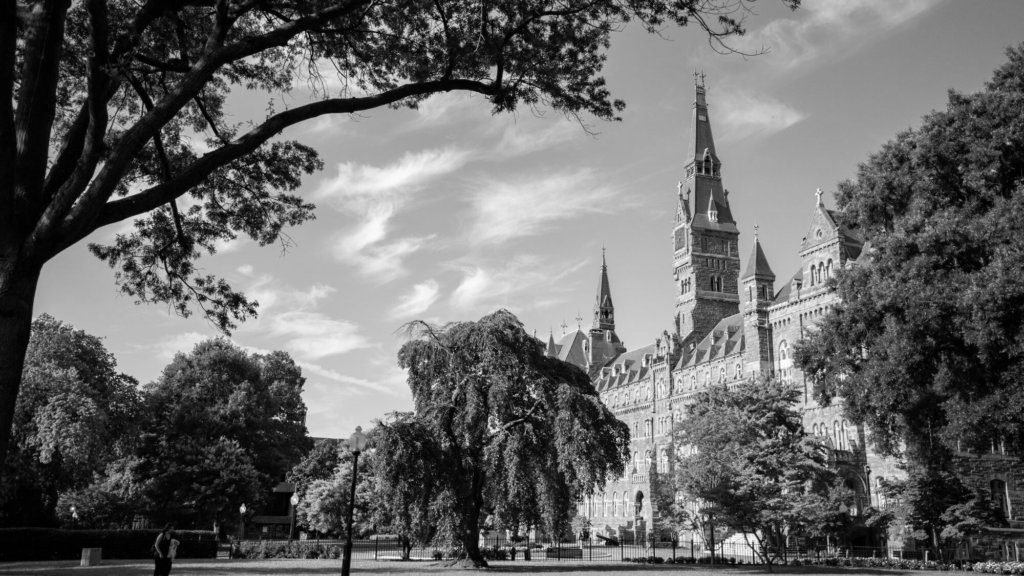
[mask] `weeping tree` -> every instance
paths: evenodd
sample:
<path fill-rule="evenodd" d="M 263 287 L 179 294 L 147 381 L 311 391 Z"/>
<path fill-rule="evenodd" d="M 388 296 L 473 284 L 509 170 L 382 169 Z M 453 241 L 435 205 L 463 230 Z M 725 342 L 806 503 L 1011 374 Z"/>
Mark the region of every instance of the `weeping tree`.
<path fill-rule="evenodd" d="M 414 400 L 415 412 L 395 425 L 380 426 L 377 450 L 401 455 L 405 459 L 432 463 L 430 482 L 423 484 L 423 513 L 429 512 L 437 528 L 434 542 L 454 545 L 461 553 L 461 559 L 475 566 L 487 566 L 478 546 L 483 517 L 490 516 L 494 526 L 513 530 L 525 526 L 537 526 L 555 534 L 567 528 L 579 500 L 592 495 L 608 481 L 622 476 L 629 456 L 629 429 L 602 404 L 586 373 L 575 366 L 544 355 L 542 343 L 528 334 L 515 316 L 503 309 L 475 322 L 458 322 L 439 327 L 417 321 L 407 326 L 413 338 L 399 351 L 399 364 L 409 372 L 408 381 Z M 423 473 L 417 467 L 400 465 L 397 458 L 386 458 L 392 464 L 381 467 L 379 481 L 398 490 Z"/>
<path fill-rule="evenodd" d="M 257 313 L 257 304 L 196 264 L 199 257 L 216 251 L 216 242 L 247 236 L 262 245 L 289 243 L 284 229 L 313 218 L 313 206 L 294 193 L 305 175 L 323 167 L 317 152 L 301 142 L 278 138 L 286 128 L 329 114 L 353 114 L 384 107 L 413 107 L 434 93 L 457 91 L 483 95 L 496 113 L 543 106 L 573 118 L 616 119 L 625 104 L 612 98 L 600 74 L 612 31 L 635 19 L 653 33 L 669 23 L 697 23 L 715 44 L 742 32 L 748 0 L 167 0 L 0 0 L 0 467 L 5 459 L 42 266 L 97 230 L 126 220 L 135 226 L 106 245 L 90 244 L 90 251 L 113 267 L 120 290 L 137 302 L 164 303 L 184 316 L 196 311 L 224 331 Z M 314 91 L 310 102 L 252 118 L 238 115 L 228 102 L 268 93 L 277 102 L 304 80 Z M 780 0 L 793 8 L 800 0 Z"/>

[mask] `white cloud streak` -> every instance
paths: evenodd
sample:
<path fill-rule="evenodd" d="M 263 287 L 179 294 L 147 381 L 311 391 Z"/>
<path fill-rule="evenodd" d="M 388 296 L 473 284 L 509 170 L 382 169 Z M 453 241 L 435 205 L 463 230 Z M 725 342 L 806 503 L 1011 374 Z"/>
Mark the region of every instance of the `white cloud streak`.
<path fill-rule="evenodd" d="M 575 273 L 587 262 L 581 261 L 574 264 L 563 262 L 551 262 L 549 257 L 534 255 L 518 255 L 502 267 L 488 267 L 473 264 L 458 266 L 462 273 L 462 280 L 450 298 L 450 306 L 464 312 L 475 312 L 492 311 L 496 308 L 502 307 L 519 311 L 536 308 L 543 308 L 557 303 L 564 289 L 559 288 L 559 281 Z"/>
<path fill-rule="evenodd" d="M 607 185 L 599 182 L 591 175 L 582 171 L 577 171 L 524 179 L 517 182 L 483 181 L 476 186 L 478 191 L 472 197 L 472 212 L 475 220 L 469 235 L 473 242 L 484 243 L 497 243 L 520 237 L 536 235 L 546 230 L 557 221 L 569 219 L 590 213 L 608 213 L 624 204 L 623 198 Z"/>
<path fill-rule="evenodd" d="M 943 0 L 818 0 L 804 4 L 789 17 L 774 20 L 761 29 L 751 33 L 735 42 L 737 48 L 750 53 L 767 47 L 771 51 L 762 58 L 777 68 L 789 69 L 804 65 L 822 57 L 848 52 L 856 45 L 864 43 L 876 34 L 902 25 L 942 2 Z"/>
<path fill-rule="evenodd" d="M 723 127 L 721 142 L 734 141 L 758 136 L 763 137 L 779 132 L 805 119 L 806 115 L 772 97 L 762 94 L 756 95 L 743 91 L 727 89 L 715 95 L 715 121 Z"/>
<path fill-rule="evenodd" d="M 397 304 L 390 310 L 390 318 L 402 318 L 414 316 L 421 314 L 431 307 L 439 296 L 439 285 L 435 280 L 431 279 L 428 281 L 415 285 L 410 292 L 400 297 Z"/>

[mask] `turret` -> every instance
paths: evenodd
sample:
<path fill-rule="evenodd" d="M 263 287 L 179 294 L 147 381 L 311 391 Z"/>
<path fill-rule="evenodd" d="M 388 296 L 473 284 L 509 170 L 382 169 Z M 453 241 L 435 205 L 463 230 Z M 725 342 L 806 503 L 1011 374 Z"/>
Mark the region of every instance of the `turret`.
<path fill-rule="evenodd" d="M 745 271 L 741 279 L 743 288 L 742 297 L 742 304 L 746 345 L 745 350 L 745 373 L 762 372 L 770 372 L 772 364 L 771 360 L 772 348 L 771 331 L 768 319 L 768 309 L 773 300 L 775 275 L 769 265 L 761 247 L 757 234 L 758 226 L 754 225 L 755 238 Z"/>

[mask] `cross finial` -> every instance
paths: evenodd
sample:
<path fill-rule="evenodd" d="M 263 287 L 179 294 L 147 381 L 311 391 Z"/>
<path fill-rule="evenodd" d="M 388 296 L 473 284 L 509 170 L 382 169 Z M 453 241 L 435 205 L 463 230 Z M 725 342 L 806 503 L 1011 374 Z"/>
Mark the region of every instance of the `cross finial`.
<path fill-rule="evenodd" d="M 822 206 L 823 204 L 821 198 L 823 193 L 821 189 L 819 188 L 818 188 L 815 193 L 816 197 L 816 206 Z"/>
<path fill-rule="evenodd" d="M 563 337 L 565 334 L 565 330 L 566 332 L 567 325 L 564 320 L 560 326 L 561 326 L 563 333 Z"/>
<path fill-rule="evenodd" d="M 581 329 L 581 323 L 583 319 L 581 315 L 578 310 L 578 314 L 576 318 L 578 326 L 578 330 Z"/>
<path fill-rule="evenodd" d="M 699 77 L 698 73 L 696 69 L 694 69 L 694 74 L 693 72 L 695 86 L 698 86 L 698 77 Z"/>
<path fill-rule="evenodd" d="M 702 87 L 705 86 L 705 75 L 703 71 L 702 71 L 700 75 L 701 81 L 701 85 Z"/>
<path fill-rule="evenodd" d="M 677 191 L 679 196 L 682 196 L 682 191 L 683 183 L 682 181 L 678 181 L 677 186 Z"/>
<path fill-rule="evenodd" d="M 755 223 L 753 226 L 754 231 L 755 243 L 758 239 L 758 235 L 759 225 Z"/>

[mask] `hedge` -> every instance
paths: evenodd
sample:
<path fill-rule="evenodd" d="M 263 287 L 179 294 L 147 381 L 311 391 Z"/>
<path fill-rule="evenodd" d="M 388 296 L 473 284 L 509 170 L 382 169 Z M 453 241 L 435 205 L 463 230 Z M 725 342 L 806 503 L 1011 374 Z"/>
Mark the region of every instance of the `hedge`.
<path fill-rule="evenodd" d="M 82 548 L 102 548 L 102 558 L 107 559 L 136 559 L 151 558 L 153 553 L 152 547 L 160 530 L 75 530 L 40 528 L 0 528 L 0 561 L 43 561 L 80 559 Z M 177 558 L 216 558 L 218 544 L 213 531 L 183 531 L 175 531 L 175 538 L 181 542 L 177 552 Z"/>

